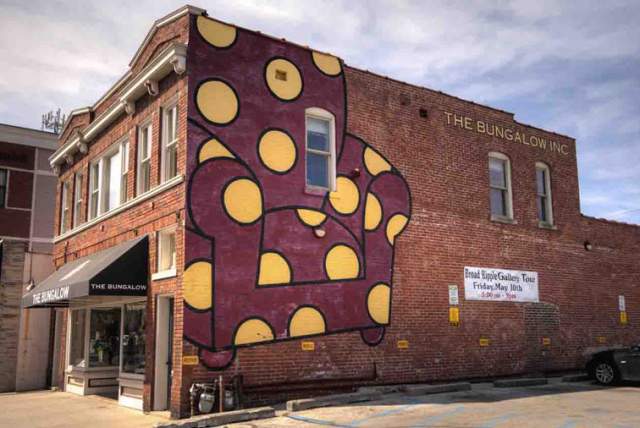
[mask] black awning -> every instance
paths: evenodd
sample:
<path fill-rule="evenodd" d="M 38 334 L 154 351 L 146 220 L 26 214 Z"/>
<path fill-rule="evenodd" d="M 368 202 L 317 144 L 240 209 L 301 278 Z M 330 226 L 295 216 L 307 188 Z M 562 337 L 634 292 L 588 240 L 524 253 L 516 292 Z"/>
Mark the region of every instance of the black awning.
<path fill-rule="evenodd" d="M 148 238 L 145 236 L 117 245 L 113 247 L 67 263 L 39 284 L 22 298 L 22 304 L 23 308 L 46 307 L 61 307 L 68 306 L 70 300 L 92 296 L 146 296 L 148 283 Z"/>

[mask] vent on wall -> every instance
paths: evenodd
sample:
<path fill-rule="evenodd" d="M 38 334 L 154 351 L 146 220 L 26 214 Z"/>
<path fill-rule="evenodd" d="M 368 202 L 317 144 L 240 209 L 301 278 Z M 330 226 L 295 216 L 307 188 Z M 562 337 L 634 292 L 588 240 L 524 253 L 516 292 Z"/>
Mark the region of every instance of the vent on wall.
<path fill-rule="evenodd" d="M 282 70 L 276 70 L 275 73 L 275 78 L 276 80 L 287 81 L 287 72 Z"/>

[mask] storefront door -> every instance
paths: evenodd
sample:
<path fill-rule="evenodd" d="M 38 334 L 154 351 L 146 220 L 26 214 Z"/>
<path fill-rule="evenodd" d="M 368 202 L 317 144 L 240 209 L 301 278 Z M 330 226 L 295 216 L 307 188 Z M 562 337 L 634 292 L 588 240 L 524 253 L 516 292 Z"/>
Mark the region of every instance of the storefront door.
<path fill-rule="evenodd" d="M 174 323 L 173 315 L 174 307 L 174 303 L 173 296 L 157 296 L 156 333 L 156 337 L 154 385 L 154 393 L 153 410 L 165 410 L 169 408 L 170 402 L 172 378 L 173 339 Z"/>

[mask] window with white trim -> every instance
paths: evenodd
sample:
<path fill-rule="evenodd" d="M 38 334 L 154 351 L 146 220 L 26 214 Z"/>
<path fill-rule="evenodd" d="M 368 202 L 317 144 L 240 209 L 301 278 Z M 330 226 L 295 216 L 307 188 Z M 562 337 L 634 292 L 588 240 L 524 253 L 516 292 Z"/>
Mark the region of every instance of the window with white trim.
<path fill-rule="evenodd" d="M 510 162 L 508 157 L 500 153 L 493 152 L 489 154 L 490 201 L 491 219 L 513 219 L 511 183 L 511 175 Z"/>
<path fill-rule="evenodd" d="M 73 223 L 73 228 L 81 224 L 82 219 L 81 214 L 83 199 L 83 190 L 84 178 L 82 173 L 79 172 L 75 174 L 74 185 L 74 192 Z"/>
<path fill-rule="evenodd" d="M 89 219 L 95 218 L 99 213 L 100 189 L 100 167 L 101 163 L 100 161 L 90 164 L 90 173 L 89 180 L 90 178 L 89 191 Z"/>
<path fill-rule="evenodd" d="M 117 207 L 126 201 L 126 186 L 128 179 L 128 149 L 129 145 L 126 140 L 117 144 L 98 160 L 90 164 L 89 190 L 89 217 L 92 219 Z"/>
<path fill-rule="evenodd" d="M 137 178 L 137 196 L 150 190 L 151 180 L 151 163 L 152 141 L 152 126 L 150 123 L 141 127 L 140 127 L 138 135 Z"/>
<path fill-rule="evenodd" d="M 60 233 L 66 232 L 69 228 L 69 202 L 68 198 L 69 194 L 70 183 L 69 179 L 62 184 L 61 196 L 60 225 Z"/>
<path fill-rule="evenodd" d="M 169 180 L 177 175 L 177 154 L 178 132 L 178 112 L 177 105 L 174 104 L 163 109 L 163 121 L 162 144 L 162 173 L 161 171 L 162 182 Z"/>
<path fill-rule="evenodd" d="M 175 228 L 171 228 L 158 231 L 157 238 L 157 273 L 174 273 L 176 268 L 176 232 Z"/>
<path fill-rule="evenodd" d="M 542 224 L 553 225 L 553 215 L 551 193 L 550 170 L 548 166 L 541 162 L 536 162 L 536 198 L 538 219 Z"/>
<path fill-rule="evenodd" d="M 335 120 L 333 115 L 327 111 L 319 108 L 310 108 L 306 110 L 305 118 L 306 132 L 306 184 L 308 188 L 314 188 L 326 190 L 335 190 Z"/>
<path fill-rule="evenodd" d="M 121 143 L 120 154 L 121 152 L 121 170 L 120 193 L 120 204 L 122 204 L 128 200 L 128 193 L 129 171 L 129 141 L 125 141 Z"/>
<path fill-rule="evenodd" d="M 6 204 L 7 194 L 7 183 L 8 171 L 5 169 L 0 169 L 0 208 L 5 208 Z"/>

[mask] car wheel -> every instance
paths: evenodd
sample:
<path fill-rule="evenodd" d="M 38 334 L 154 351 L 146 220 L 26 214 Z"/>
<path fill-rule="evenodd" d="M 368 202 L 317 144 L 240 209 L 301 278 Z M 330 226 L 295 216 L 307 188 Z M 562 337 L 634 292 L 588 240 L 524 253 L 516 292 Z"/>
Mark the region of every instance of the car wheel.
<path fill-rule="evenodd" d="M 618 377 L 618 373 L 616 367 L 612 363 L 605 361 L 601 361 L 595 364 L 594 373 L 595 378 L 597 382 L 603 385 L 611 385 L 616 381 Z"/>

